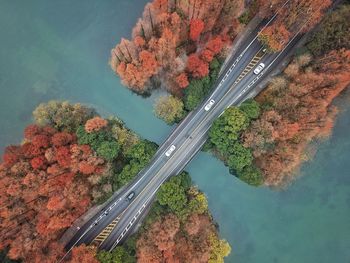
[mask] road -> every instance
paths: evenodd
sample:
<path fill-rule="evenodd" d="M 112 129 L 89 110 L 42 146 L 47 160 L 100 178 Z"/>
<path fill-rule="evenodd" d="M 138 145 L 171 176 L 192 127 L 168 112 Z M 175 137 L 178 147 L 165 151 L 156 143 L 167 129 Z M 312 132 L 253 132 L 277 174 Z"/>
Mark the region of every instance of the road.
<path fill-rule="evenodd" d="M 246 99 L 248 94 L 270 73 L 273 68 L 281 62 L 299 40 L 299 34 L 289 42 L 284 50 L 278 53 L 267 54 L 257 38 L 258 32 L 272 21 L 274 17 L 267 21 L 263 21 L 246 39 L 231 58 L 214 86 L 213 91 L 204 102 L 188 115 L 172 132 L 158 150 L 148 166 L 141 171 L 134 180 L 125 187 L 121 192 L 105 205 L 103 209 L 80 228 L 66 246 L 68 253 L 73 247 L 83 243 L 97 245 L 100 249 L 111 250 L 126 239 L 138 223 L 143 214 L 152 203 L 159 188 L 170 176 L 180 173 L 204 144 L 207 138 L 208 131 L 213 121 L 221 115 L 229 105 L 238 105 Z M 261 61 L 265 64 L 265 68 L 257 75 L 252 72 Z M 172 144 L 177 147 L 168 158 L 165 153 Z M 203 109 L 212 98 L 215 102 L 208 112 Z M 134 197 L 130 200 L 126 197 L 133 191 Z"/>

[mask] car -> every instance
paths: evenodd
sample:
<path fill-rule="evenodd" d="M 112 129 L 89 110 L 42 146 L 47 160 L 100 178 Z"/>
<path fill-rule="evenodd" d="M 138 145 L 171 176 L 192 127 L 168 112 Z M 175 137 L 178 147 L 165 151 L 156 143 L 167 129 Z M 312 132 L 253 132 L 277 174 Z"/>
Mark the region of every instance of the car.
<path fill-rule="evenodd" d="M 81 227 L 77 226 L 77 230 L 80 230 L 80 228 Z"/>
<path fill-rule="evenodd" d="M 176 147 L 177 146 L 173 145 L 166 151 L 165 155 L 168 157 L 169 157 L 176 148 Z"/>
<path fill-rule="evenodd" d="M 209 111 L 212 106 L 215 102 L 212 98 L 207 105 L 205 107 L 205 111 Z"/>
<path fill-rule="evenodd" d="M 130 192 L 127 197 L 128 200 L 134 199 L 132 198 L 135 196 L 135 192 Z"/>
<path fill-rule="evenodd" d="M 254 70 L 254 74 L 258 75 L 256 74 L 258 74 L 264 69 L 265 65 L 264 63 L 260 63 Z"/>
<path fill-rule="evenodd" d="M 103 213 L 106 215 L 108 215 L 109 211 L 107 210 Z"/>

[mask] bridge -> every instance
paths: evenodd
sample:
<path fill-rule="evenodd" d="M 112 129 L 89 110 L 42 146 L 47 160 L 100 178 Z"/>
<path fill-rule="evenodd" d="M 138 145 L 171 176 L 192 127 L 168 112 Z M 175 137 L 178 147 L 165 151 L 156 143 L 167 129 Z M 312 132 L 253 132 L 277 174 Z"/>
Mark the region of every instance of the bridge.
<path fill-rule="evenodd" d="M 285 58 L 300 39 L 301 35 L 297 34 L 285 45 L 283 50 L 277 53 L 268 53 L 257 38 L 259 31 L 266 27 L 276 18 L 275 14 L 271 19 L 263 21 L 250 33 L 224 66 L 211 94 L 193 111 L 189 113 L 183 121 L 177 125 L 169 136 L 160 147 L 150 162 L 133 180 L 108 202 L 104 204 L 103 208 L 77 231 L 66 246 L 67 254 L 75 246 L 82 244 L 95 244 L 99 249 L 111 250 L 124 241 L 133 231 L 143 217 L 155 198 L 158 189 L 171 176 L 179 174 L 201 148 L 207 139 L 209 130 L 214 120 L 222 114 L 226 108 L 232 105 L 238 105 L 248 98 L 251 94 L 258 91 L 258 84 L 270 74 L 273 68 Z M 264 63 L 265 67 L 257 75 L 253 71 L 259 63 Z M 214 103 L 208 111 L 204 107 L 213 99 Z M 175 148 L 169 156 L 165 154 L 173 144 Z"/>

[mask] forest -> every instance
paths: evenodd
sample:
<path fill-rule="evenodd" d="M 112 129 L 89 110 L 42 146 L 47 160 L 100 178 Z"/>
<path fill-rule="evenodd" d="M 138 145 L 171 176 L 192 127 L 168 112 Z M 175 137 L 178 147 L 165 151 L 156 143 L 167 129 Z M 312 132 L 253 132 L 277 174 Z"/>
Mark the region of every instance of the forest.
<path fill-rule="evenodd" d="M 92 109 L 80 104 L 71 104 L 67 102 L 51 101 L 37 107 L 33 113 L 35 123 L 29 125 L 25 128 L 23 142 L 19 145 L 11 145 L 5 149 L 0 166 L 0 179 L 2 190 L 0 194 L 1 205 L 0 214 L 0 249 L 4 262 L 12 260 L 47 263 L 57 262 L 64 253 L 62 235 L 74 222 L 90 208 L 107 200 L 112 193 L 127 183 L 148 163 L 158 147 L 155 143 L 143 139 L 130 130 L 117 118 L 103 119 Z M 185 172 L 172 178 L 161 187 L 150 215 L 144 223 L 141 230 L 123 246 L 118 248 L 112 253 L 97 251 L 96 247 L 82 245 L 75 248 L 65 262 L 107 263 L 112 262 L 161 262 L 165 260 L 180 260 L 185 256 L 199 257 L 201 262 L 222 262 L 224 257 L 229 254 L 230 248 L 227 242 L 219 239 L 217 230 L 209 212 L 205 195 L 192 185 L 189 175 Z M 154 239 L 153 246 L 144 240 Z"/>
<path fill-rule="evenodd" d="M 133 30 L 131 40 L 122 39 L 111 52 L 110 65 L 126 86 L 138 94 L 147 95 L 155 89 L 164 89 L 170 94 L 161 96 L 155 101 L 154 114 L 170 125 L 180 121 L 208 95 L 219 74 L 221 65 L 228 54 L 237 34 L 241 32 L 253 17 L 269 18 L 277 12 L 277 18 L 258 35 L 259 41 L 267 48 L 268 52 L 278 52 L 297 33 L 305 34 L 314 28 L 314 32 L 308 38 L 306 46 L 299 49 L 293 60 L 279 76 L 272 78 L 266 90 L 254 100 L 229 109 L 213 124 L 204 150 L 209 150 L 227 165 L 231 173 L 247 183 L 256 186 L 263 184 L 274 186 L 281 185 L 290 181 L 302 162 L 311 157 L 307 149 L 311 142 L 318 138 L 324 138 L 330 135 L 337 109 L 331 103 L 349 84 L 348 75 L 349 29 L 349 4 L 345 3 L 328 13 L 332 0 L 258 1 L 247 2 L 223 0 L 219 1 L 203 0 L 184 1 L 156 0 L 146 5 L 143 13 Z"/>
<path fill-rule="evenodd" d="M 343 4 L 325 16 L 317 29 L 308 38 L 305 47 L 300 48 L 292 61 L 287 67 L 282 74 L 272 78 L 267 88 L 254 101 L 247 101 L 237 108 L 233 107 L 227 110 L 213 125 L 209 134 L 209 142 L 206 147 L 212 150 L 217 157 L 223 160 L 233 174 L 252 185 L 258 185 L 263 183 L 270 186 L 279 186 L 284 185 L 294 179 L 296 172 L 302 163 L 312 157 L 312 151 L 308 150 L 311 143 L 330 136 L 338 108 L 332 105 L 333 100 L 345 89 L 350 85 L 350 36 L 349 32 L 350 10 L 350 4 Z M 255 119 L 250 117 L 253 113 Z"/>

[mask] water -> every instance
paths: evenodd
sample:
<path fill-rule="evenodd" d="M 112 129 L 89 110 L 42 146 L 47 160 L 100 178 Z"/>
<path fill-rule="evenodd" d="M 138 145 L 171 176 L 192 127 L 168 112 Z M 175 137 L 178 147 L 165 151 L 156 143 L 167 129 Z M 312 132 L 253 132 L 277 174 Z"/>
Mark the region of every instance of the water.
<path fill-rule="evenodd" d="M 110 49 L 123 37 L 128 37 L 147 0 L 132 0 L 76 1 L 62 0 L 58 1 L 38 0 L 29 1 L 11 0 L 0 0 L 0 109 L 0 150 L 10 143 L 19 143 L 23 129 L 31 120 L 31 112 L 39 102 L 44 102 L 50 99 L 65 99 L 90 104 L 104 114 L 117 114 L 134 130 L 144 137 L 160 143 L 172 129 L 153 116 L 152 111 L 153 96 L 146 100 L 133 94 L 121 86 L 120 82 L 110 69 L 107 63 Z M 227 173 L 227 169 L 218 161 L 207 154 L 202 153 L 195 158 L 188 168 L 195 182 L 208 196 L 210 208 L 220 227 L 220 235 L 230 241 L 233 248 L 233 253 L 226 262 L 245 263 L 305 263 L 350 262 L 350 198 L 349 194 L 350 174 L 350 139 L 348 132 L 350 125 L 349 115 L 350 111 L 349 102 L 344 99 L 338 102 L 343 110 L 337 121 L 333 136 L 326 142 L 321 144 L 313 161 L 304 165 L 301 171 L 301 177 L 285 191 L 274 191 L 264 188 L 257 189 L 247 186 Z"/>

